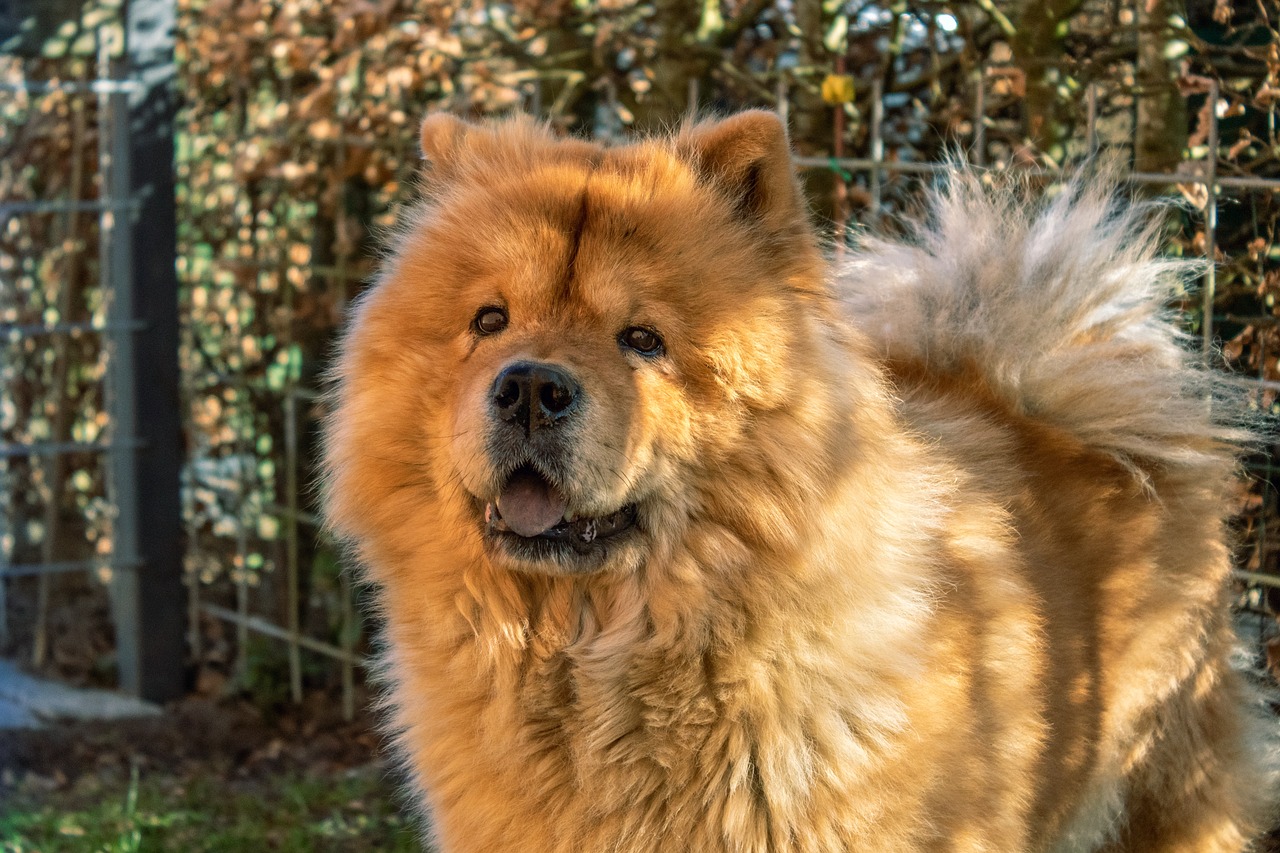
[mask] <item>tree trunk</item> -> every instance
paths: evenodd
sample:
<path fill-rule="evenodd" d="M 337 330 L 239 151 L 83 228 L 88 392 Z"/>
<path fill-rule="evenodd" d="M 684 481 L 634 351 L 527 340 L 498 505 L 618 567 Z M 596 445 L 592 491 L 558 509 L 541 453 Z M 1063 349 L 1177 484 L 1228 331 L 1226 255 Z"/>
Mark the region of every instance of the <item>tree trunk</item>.
<path fill-rule="evenodd" d="M 822 156 L 833 154 L 833 108 L 824 102 L 816 85 L 821 82 L 821 76 L 816 74 L 812 85 L 792 87 L 789 109 L 793 146 L 801 155 Z M 798 61 L 800 68 L 825 69 L 834 70 L 822 40 L 825 24 L 822 0 L 796 0 L 794 8 L 797 27 L 801 34 Z M 830 169 L 808 169 L 801 173 L 801 180 L 816 225 L 828 233 L 835 218 L 839 215 L 836 199 L 836 176 Z"/>
<path fill-rule="evenodd" d="M 1026 89 L 1024 104 L 1025 131 L 1028 139 L 1035 149 L 1059 163 L 1065 154 L 1061 147 L 1066 135 L 1066 127 L 1061 114 L 1061 106 L 1057 91 L 1061 76 L 1061 64 L 1067 23 L 1082 4 L 1082 0 L 1050 0 L 1046 2 L 1027 0 L 1022 6 L 1013 43 L 1014 58 L 1025 75 Z"/>
<path fill-rule="evenodd" d="M 701 3 L 685 0 L 658 0 L 655 4 L 656 46 L 652 67 L 654 74 L 652 87 L 643 99 L 637 100 L 634 126 L 641 131 L 659 131 L 672 128 L 688 111 L 690 82 L 701 78 L 706 66 L 694 51 L 694 41 L 701 15 Z"/>
<path fill-rule="evenodd" d="M 1137 60 L 1136 79 L 1138 87 L 1135 135 L 1135 168 L 1139 171 L 1172 171 L 1180 161 L 1187 137 L 1186 105 L 1176 86 L 1178 71 L 1177 60 L 1167 58 L 1166 51 L 1173 39 L 1168 23 L 1170 16 L 1183 12 L 1180 0 L 1137 0 Z"/>

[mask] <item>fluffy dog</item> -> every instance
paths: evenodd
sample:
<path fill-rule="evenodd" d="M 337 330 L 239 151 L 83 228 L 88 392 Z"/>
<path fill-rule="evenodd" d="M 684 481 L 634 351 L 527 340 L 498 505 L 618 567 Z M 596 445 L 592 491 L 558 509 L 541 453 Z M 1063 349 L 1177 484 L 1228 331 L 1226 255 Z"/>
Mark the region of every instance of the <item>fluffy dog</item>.
<path fill-rule="evenodd" d="M 931 220 L 909 243 L 873 242 L 834 275 L 816 244 L 792 170 L 784 128 L 771 113 L 751 112 L 617 148 L 560 139 L 528 119 L 476 127 L 440 114 L 424 122 L 421 144 L 431 168 L 429 198 L 410 215 L 378 281 L 362 299 L 343 345 L 326 448 L 328 521 L 353 547 L 380 595 L 396 742 L 441 849 L 450 853 L 701 851 L 1240 851 L 1265 818 L 1271 781 L 1242 684 L 1229 666 L 1228 558 L 1221 525 L 1237 435 L 1209 419 L 1208 379 L 1193 367 L 1162 307 L 1182 271 L 1154 254 L 1154 228 L 1088 186 L 1033 208 L 960 175 L 936 196 Z"/>

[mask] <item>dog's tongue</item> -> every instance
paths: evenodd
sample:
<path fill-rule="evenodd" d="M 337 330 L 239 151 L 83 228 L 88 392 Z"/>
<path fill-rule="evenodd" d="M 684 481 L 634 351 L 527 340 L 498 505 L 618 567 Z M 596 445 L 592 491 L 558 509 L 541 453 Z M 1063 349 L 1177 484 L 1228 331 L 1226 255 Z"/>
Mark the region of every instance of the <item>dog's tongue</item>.
<path fill-rule="evenodd" d="M 531 470 L 523 469 L 514 474 L 496 501 L 498 509 L 510 530 L 523 537 L 533 537 L 544 533 L 558 523 L 564 515 L 567 504 L 561 494 L 541 476 Z"/>

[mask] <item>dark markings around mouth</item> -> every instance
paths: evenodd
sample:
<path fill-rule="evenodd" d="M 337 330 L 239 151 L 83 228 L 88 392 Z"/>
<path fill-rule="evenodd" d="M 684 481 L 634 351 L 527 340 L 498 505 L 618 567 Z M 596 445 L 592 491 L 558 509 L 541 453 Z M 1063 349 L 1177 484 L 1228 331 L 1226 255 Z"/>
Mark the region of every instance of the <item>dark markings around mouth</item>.
<path fill-rule="evenodd" d="M 606 515 L 591 517 L 572 517 L 558 491 L 538 472 L 530 466 L 523 466 L 510 476 L 501 496 L 484 506 L 485 530 L 490 535 L 499 535 L 530 543 L 538 542 L 571 545 L 578 551 L 600 543 L 635 526 L 638 511 L 633 503 Z M 503 519 L 503 509 L 520 512 L 519 521 Z M 548 509 L 556 515 L 547 515 Z"/>
<path fill-rule="evenodd" d="M 490 533 L 503 533 L 524 539 L 582 543 L 588 544 L 614 536 L 634 526 L 637 515 L 636 505 L 627 505 L 615 512 L 605 516 L 580 518 L 570 521 L 563 518 L 549 529 L 535 536 L 523 537 L 511 530 L 503 519 L 495 503 L 488 503 L 485 508 L 486 529 Z"/>

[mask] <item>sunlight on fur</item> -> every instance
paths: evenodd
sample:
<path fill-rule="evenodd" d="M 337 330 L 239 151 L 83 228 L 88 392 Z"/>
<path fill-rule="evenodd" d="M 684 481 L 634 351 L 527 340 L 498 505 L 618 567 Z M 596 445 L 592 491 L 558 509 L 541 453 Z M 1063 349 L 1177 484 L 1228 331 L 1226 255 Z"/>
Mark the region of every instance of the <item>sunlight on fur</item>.
<path fill-rule="evenodd" d="M 1243 429 L 1209 419 L 1210 378 L 1194 366 L 1164 306 L 1188 271 L 1156 254 L 1158 221 L 1147 208 L 1118 206 L 1105 182 L 1083 183 L 1042 204 L 960 173 L 934 195 L 928 214 L 907 241 L 871 240 L 836 270 L 822 256 L 794 178 L 784 127 L 769 113 L 749 112 L 618 147 L 558 138 L 528 118 L 477 127 L 440 114 L 423 123 L 428 197 L 406 217 L 378 281 L 361 299 L 338 362 L 325 454 L 327 517 L 374 585 L 383 619 L 390 730 L 436 846 L 447 853 L 513 851 L 1242 851 L 1270 817 L 1275 776 L 1253 698 L 1229 664 L 1228 557 L 1221 519 Z"/>

